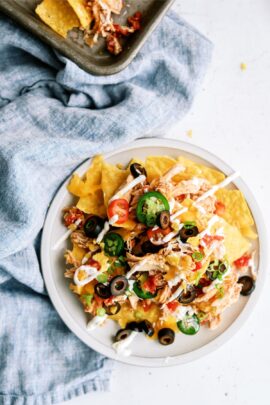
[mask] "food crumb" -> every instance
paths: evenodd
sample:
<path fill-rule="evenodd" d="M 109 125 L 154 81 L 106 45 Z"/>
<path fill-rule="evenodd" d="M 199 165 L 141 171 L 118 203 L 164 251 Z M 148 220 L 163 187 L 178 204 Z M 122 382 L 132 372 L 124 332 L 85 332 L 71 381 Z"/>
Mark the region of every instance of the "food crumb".
<path fill-rule="evenodd" d="M 186 133 L 189 138 L 192 138 L 193 134 L 193 132 L 191 129 L 186 132 Z"/>
<path fill-rule="evenodd" d="M 245 71 L 247 69 L 247 65 L 246 64 L 242 62 L 240 65 L 240 69 L 243 71 Z"/>
<path fill-rule="evenodd" d="M 228 395 L 228 393 L 226 391 L 224 395 L 227 397 Z"/>

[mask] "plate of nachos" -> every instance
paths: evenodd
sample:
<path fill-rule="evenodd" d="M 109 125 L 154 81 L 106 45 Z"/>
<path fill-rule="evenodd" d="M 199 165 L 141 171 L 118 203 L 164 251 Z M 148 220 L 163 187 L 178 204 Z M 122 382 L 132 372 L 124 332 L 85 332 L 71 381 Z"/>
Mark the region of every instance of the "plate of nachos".
<path fill-rule="evenodd" d="M 263 281 L 266 258 L 265 233 L 259 209 L 250 191 L 243 181 L 239 172 L 233 170 L 221 160 L 206 151 L 183 142 L 150 138 L 137 141 L 130 145 L 114 152 L 96 156 L 81 165 L 61 187 L 50 207 L 44 226 L 42 241 L 42 268 L 48 292 L 56 309 L 69 328 L 90 347 L 112 358 L 132 364 L 152 366 L 173 365 L 189 361 L 213 350 L 232 336 L 244 322 L 259 296 Z"/>

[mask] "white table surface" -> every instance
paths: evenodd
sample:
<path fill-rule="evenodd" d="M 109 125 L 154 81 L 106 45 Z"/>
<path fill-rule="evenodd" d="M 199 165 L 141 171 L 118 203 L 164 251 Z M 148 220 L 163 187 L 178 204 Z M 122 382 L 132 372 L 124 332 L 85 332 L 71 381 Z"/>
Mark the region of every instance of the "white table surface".
<path fill-rule="evenodd" d="M 224 159 L 234 168 L 239 170 L 257 198 L 265 217 L 266 225 L 270 226 L 270 135 L 270 0 L 177 0 L 174 9 L 216 44 L 213 59 L 202 87 L 198 93 L 192 109 L 184 119 L 167 132 L 168 136 L 190 142 L 208 149 Z M 270 369 L 270 284 L 268 275 L 267 284 L 260 300 L 248 321 L 232 340 L 208 356 L 189 364 L 163 369 L 140 368 L 117 363 L 112 380 L 110 393 L 94 393 L 68 401 L 66 405 L 125 405 L 149 404 L 162 405 L 170 403 L 220 405 L 227 404 L 234 405 L 270 405 Z M 186 134 L 190 129 L 194 133 L 191 140 Z M 246 70 L 240 70 L 240 63 L 246 63 Z"/>

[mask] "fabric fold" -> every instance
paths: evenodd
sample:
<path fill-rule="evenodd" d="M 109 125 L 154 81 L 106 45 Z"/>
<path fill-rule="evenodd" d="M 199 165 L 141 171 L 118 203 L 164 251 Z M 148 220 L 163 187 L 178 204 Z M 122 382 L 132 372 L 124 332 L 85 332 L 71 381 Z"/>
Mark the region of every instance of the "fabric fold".
<path fill-rule="evenodd" d="M 46 292 L 39 263 L 40 245 L 40 235 L 48 207 L 57 190 L 64 180 L 80 162 L 93 155 L 111 150 L 145 135 L 150 136 L 155 130 L 169 125 L 182 118 L 191 106 L 196 90 L 204 75 L 211 56 L 212 45 L 207 39 L 174 14 L 169 13 L 148 40 L 132 63 L 123 71 L 113 76 L 97 77 L 86 73 L 72 62 L 49 47 L 5 17 L 0 16 L 0 188 L 0 357 L 0 403 L 6 404 L 27 405 L 56 403 L 93 390 L 108 390 L 112 362 L 89 348 L 67 329 L 52 306 Z"/>

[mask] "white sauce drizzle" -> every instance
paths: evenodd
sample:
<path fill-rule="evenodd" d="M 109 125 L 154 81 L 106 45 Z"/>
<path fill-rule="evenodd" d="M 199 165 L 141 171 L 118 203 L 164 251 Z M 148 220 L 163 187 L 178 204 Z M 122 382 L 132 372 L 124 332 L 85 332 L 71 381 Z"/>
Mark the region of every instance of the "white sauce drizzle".
<path fill-rule="evenodd" d="M 125 339 L 113 343 L 112 346 L 118 355 L 130 356 L 131 352 L 130 350 L 127 350 L 127 348 L 133 341 L 138 334 L 138 332 L 132 331 L 130 335 Z"/>
<path fill-rule="evenodd" d="M 130 190 L 136 186 L 137 185 L 145 181 L 146 180 L 146 176 L 145 175 L 141 175 L 134 179 L 125 186 L 118 191 L 117 192 L 115 195 L 113 195 L 109 201 L 109 203 L 114 200 L 119 198 L 125 194 Z"/>
<path fill-rule="evenodd" d="M 87 284 L 96 278 L 96 276 L 100 273 L 95 267 L 87 265 L 83 265 L 79 267 L 75 270 L 74 277 L 73 279 L 75 284 L 79 286 L 83 286 Z M 89 276 L 81 280 L 79 280 L 78 275 L 80 271 L 86 272 L 85 273 Z"/>
<path fill-rule="evenodd" d="M 197 237 L 201 239 L 207 234 L 208 234 L 211 228 L 214 224 L 215 223 L 220 219 L 217 215 L 214 215 L 209 221 L 207 226 L 202 232 L 197 235 Z"/>
<path fill-rule="evenodd" d="M 178 299 L 178 297 L 184 289 L 181 285 L 177 288 L 177 289 L 172 295 L 166 302 L 166 303 L 174 301 L 177 297 Z"/>
<path fill-rule="evenodd" d="M 195 201 L 194 200 L 193 204 L 197 209 L 201 210 L 204 208 L 197 205 L 202 201 L 216 192 L 217 190 L 226 186 L 230 183 L 235 179 L 240 176 L 240 172 L 235 172 L 229 176 L 219 184 L 215 185 L 203 194 Z M 177 211 L 172 215 L 171 216 L 171 221 L 172 221 L 179 216 L 187 211 L 188 211 L 188 207 L 184 207 Z"/>
<path fill-rule="evenodd" d="M 53 250 L 57 250 L 62 243 L 67 239 L 68 239 L 71 234 L 80 224 L 82 220 L 80 219 L 79 219 L 75 221 L 74 225 L 76 225 L 76 228 L 74 229 L 68 229 L 58 240 L 54 245 L 52 249 Z"/>
<path fill-rule="evenodd" d="M 215 185 L 203 194 L 195 201 L 195 205 L 210 196 L 214 194 L 217 190 L 226 186 L 230 183 L 235 179 L 240 176 L 240 174 L 239 172 L 235 172 L 229 176 L 219 184 Z"/>
<path fill-rule="evenodd" d="M 126 272 L 126 278 L 129 279 L 135 272 L 139 271 L 140 268 L 144 266 L 144 265 L 148 260 L 148 258 L 146 258 L 142 260 L 138 263 L 133 266 L 128 272 L 127 274 Z M 143 270 L 146 271 L 150 271 L 150 269 L 148 270 Z"/>
<path fill-rule="evenodd" d="M 91 331 L 95 329 L 99 326 L 104 323 L 108 316 L 107 314 L 100 316 L 96 316 L 91 319 L 88 323 L 86 327 L 88 331 Z"/>
<path fill-rule="evenodd" d="M 109 223 L 110 222 L 106 221 L 102 230 L 98 235 L 96 241 L 98 243 L 100 243 L 102 240 L 105 234 L 109 231 L 110 227 Z"/>

